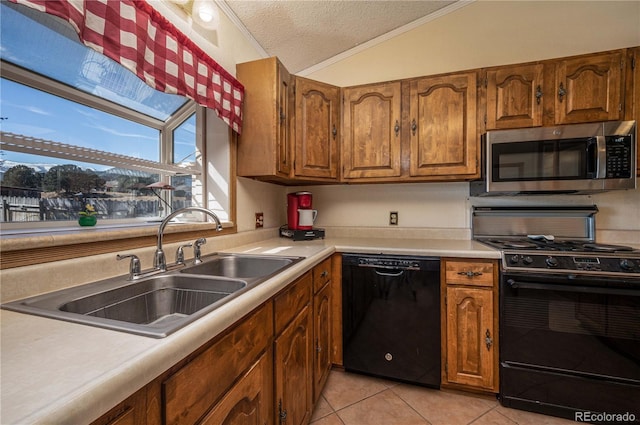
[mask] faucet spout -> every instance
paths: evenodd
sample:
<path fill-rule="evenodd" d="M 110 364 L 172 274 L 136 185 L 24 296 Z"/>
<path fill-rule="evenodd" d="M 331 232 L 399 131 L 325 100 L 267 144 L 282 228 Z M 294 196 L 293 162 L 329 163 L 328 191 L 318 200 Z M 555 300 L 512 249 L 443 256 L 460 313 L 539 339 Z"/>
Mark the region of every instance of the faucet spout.
<path fill-rule="evenodd" d="M 163 236 L 165 228 L 172 219 L 181 214 L 191 211 L 204 213 L 213 219 L 216 223 L 216 231 L 222 231 L 222 226 L 220 220 L 214 212 L 205 208 L 199 207 L 186 207 L 175 211 L 163 219 L 159 226 L 157 237 L 157 248 L 154 257 L 154 269 L 161 271 L 167 271 L 166 258 L 162 248 L 163 242 Z"/>

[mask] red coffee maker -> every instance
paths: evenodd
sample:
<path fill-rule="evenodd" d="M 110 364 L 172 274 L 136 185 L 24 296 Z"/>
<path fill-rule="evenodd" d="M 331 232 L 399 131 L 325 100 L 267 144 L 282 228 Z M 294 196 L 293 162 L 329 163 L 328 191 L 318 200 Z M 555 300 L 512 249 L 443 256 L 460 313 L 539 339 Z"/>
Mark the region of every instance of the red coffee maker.
<path fill-rule="evenodd" d="M 312 225 L 300 225 L 299 216 L 299 210 L 312 209 L 312 194 L 309 192 L 296 192 L 287 194 L 287 227 L 291 230 L 312 230 Z"/>

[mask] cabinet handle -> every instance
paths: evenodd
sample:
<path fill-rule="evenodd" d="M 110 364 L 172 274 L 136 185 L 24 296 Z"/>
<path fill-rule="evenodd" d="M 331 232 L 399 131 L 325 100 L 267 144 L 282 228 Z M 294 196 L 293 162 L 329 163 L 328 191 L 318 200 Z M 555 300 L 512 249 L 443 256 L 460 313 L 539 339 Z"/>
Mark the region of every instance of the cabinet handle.
<path fill-rule="evenodd" d="M 567 93 L 566 89 L 564 87 L 562 81 L 559 86 L 558 93 L 558 97 L 560 102 L 564 101 L 563 100 L 563 98 Z"/>
<path fill-rule="evenodd" d="M 485 343 L 488 351 L 491 347 L 493 343 L 493 341 L 491 337 L 490 331 L 487 328 L 485 335 Z"/>
<path fill-rule="evenodd" d="M 394 128 L 394 130 L 397 137 L 399 134 L 400 128 L 398 120 L 396 120 Z"/>
<path fill-rule="evenodd" d="M 287 415 L 287 411 L 282 409 L 282 400 L 279 400 L 278 409 L 278 413 L 280 425 L 281 424 L 285 422 L 286 422 Z"/>
<path fill-rule="evenodd" d="M 412 133 L 415 137 L 417 126 L 415 119 L 413 119 L 412 122 L 411 127 Z"/>
<path fill-rule="evenodd" d="M 459 275 L 464 275 L 468 277 L 469 278 L 471 278 L 482 275 L 482 273 L 480 272 L 474 272 L 470 270 L 468 271 L 463 271 L 456 273 Z"/>
<path fill-rule="evenodd" d="M 337 135 L 337 129 L 334 123 L 332 130 L 333 139 L 335 140 Z"/>
<path fill-rule="evenodd" d="M 320 274 L 320 278 L 321 277 L 325 278 L 324 277 L 328 276 L 328 271 L 324 270 L 326 271 L 324 271 Z"/>
<path fill-rule="evenodd" d="M 539 84 L 536 88 L 535 97 L 536 97 L 536 101 L 538 105 L 541 103 L 541 99 L 543 95 L 543 93 L 540 85 Z"/>

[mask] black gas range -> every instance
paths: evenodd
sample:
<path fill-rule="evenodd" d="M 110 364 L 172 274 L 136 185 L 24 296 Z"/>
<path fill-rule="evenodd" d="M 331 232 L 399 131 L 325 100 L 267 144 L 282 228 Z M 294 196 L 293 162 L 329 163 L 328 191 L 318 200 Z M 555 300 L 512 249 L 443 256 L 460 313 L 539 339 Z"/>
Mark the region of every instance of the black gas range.
<path fill-rule="evenodd" d="M 489 207 L 473 208 L 474 239 L 500 250 L 502 254 L 499 289 L 500 357 L 500 402 L 504 406 L 562 417 L 582 422 L 601 423 L 640 423 L 640 284 L 640 251 L 633 246 L 603 244 L 595 241 L 595 206 L 580 207 Z"/>
<path fill-rule="evenodd" d="M 499 238 L 494 237 L 482 238 L 477 238 L 478 241 L 502 251 L 502 271 L 524 271 L 561 274 L 560 273 L 607 276 L 640 277 L 640 250 L 630 246 L 597 243 L 592 240 L 558 239 L 551 235 L 530 235 L 521 237 Z"/>

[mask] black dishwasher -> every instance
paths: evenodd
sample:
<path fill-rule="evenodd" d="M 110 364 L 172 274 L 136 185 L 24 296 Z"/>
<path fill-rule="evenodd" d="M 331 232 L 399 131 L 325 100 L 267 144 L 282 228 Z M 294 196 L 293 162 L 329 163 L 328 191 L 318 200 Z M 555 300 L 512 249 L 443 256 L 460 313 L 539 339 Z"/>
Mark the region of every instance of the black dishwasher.
<path fill-rule="evenodd" d="M 342 268 L 343 320 L 343 359 L 345 370 L 427 386 L 440 388 L 440 367 L 441 352 L 440 333 L 440 258 L 408 256 L 357 254 L 343 254 Z"/>

